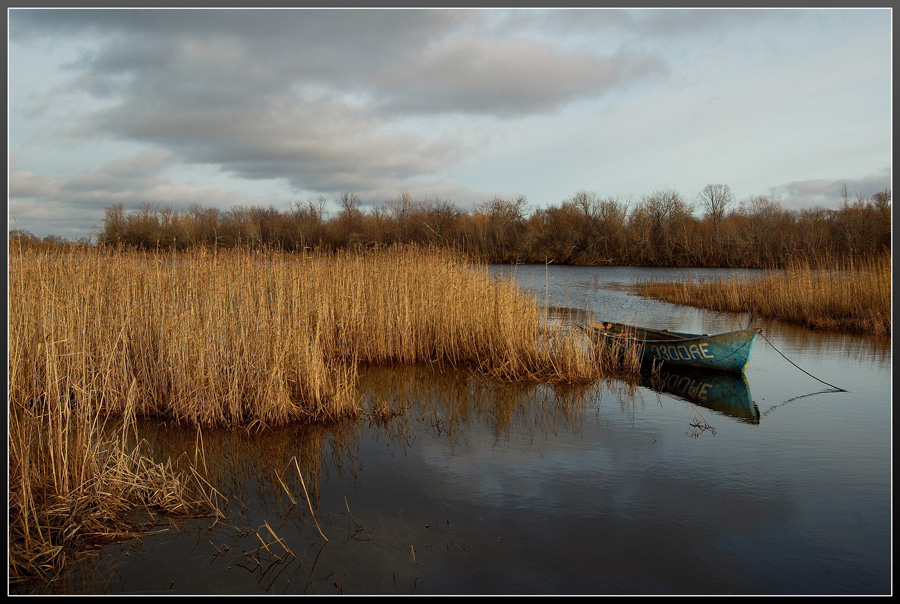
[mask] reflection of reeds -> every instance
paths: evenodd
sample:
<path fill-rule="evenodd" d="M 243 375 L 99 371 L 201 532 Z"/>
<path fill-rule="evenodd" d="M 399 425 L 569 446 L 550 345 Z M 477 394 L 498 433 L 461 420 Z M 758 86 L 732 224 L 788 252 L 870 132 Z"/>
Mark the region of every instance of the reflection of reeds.
<path fill-rule="evenodd" d="M 333 473 L 338 477 L 355 476 L 358 470 L 358 461 L 354 455 L 363 428 L 357 421 L 329 424 L 284 425 L 260 430 L 241 430 L 225 427 L 204 429 L 203 436 L 206 463 L 205 476 L 216 489 L 225 493 L 229 503 L 241 506 L 247 501 L 257 501 L 267 505 L 302 506 L 304 487 L 313 505 L 317 506 L 320 494 L 319 478 L 325 473 Z M 171 458 L 187 461 L 195 446 L 194 429 L 188 426 L 166 425 L 156 422 L 140 422 L 138 430 L 155 458 Z M 190 471 L 191 464 L 174 463 L 176 468 Z M 257 492 L 246 492 L 247 485 L 256 485 Z M 300 481 L 301 472 L 309 480 L 303 486 Z M 270 491 L 270 485 L 278 486 Z"/>
<path fill-rule="evenodd" d="M 675 303 L 728 312 L 747 312 L 757 317 L 776 318 L 798 323 L 814 329 L 836 330 L 882 336 L 889 336 L 891 332 L 891 260 L 889 256 L 880 256 L 872 259 L 849 262 L 832 269 L 817 268 L 808 264 L 797 264 L 783 271 L 770 271 L 761 275 L 736 277 L 720 280 L 706 280 L 699 282 L 673 283 L 651 282 L 639 285 L 640 291 L 647 296 Z"/>

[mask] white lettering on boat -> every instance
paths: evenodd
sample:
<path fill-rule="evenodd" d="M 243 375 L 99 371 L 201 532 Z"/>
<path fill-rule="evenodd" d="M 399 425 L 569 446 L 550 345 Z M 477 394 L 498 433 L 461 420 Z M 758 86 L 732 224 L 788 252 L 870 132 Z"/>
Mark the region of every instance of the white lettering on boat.
<path fill-rule="evenodd" d="M 708 359 L 714 359 L 713 355 L 708 352 L 708 343 L 685 345 L 687 344 L 676 345 L 672 344 L 668 345 L 654 345 L 650 346 L 651 353 L 658 358 L 662 360 L 678 361 L 679 360 L 686 361 Z"/>

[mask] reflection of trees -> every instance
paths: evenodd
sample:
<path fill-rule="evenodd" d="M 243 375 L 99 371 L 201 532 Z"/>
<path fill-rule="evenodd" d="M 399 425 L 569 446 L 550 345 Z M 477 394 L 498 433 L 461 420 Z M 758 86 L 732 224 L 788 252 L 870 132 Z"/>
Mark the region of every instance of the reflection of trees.
<path fill-rule="evenodd" d="M 764 333 L 771 339 L 778 339 L 789 344 L 789 348 L 780 346 L 786 354 L 795 351 L 811 352 L 831 358 L 840 358 L 869 366 L 888 367 L 891 362 L 892 338 L 824 331 L 818 331 L 772 319 L 754 319 L 754 324 L 764 328 Z"/>

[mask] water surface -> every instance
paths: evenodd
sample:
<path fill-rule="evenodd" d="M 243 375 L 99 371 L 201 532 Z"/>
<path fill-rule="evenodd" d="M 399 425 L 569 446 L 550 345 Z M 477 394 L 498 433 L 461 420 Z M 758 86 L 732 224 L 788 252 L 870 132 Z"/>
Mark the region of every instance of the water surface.
<path fill-rule="evenodd" d="M 891 594 L 891 341 L 817 332 L 775 322 L 672 305 L 631 295 L 628 287 L 637 280 L 730 274 L 715 270 L 550 267 L 492 267 L 500 275 L 513 270 L 516 279 L 548 305 L 594 314 L 599 319 L 705 333 L 756 325 L 764 328 L 745 375 L 749 404 L 701 404 L 673 393 L 612 382 L 580 389 L 492 383 L 461 372 L 435 367 L 366 368 L 360 377 L 368 406 L 385 401 L 399 414 L 386 422 L 370 418 L 331 427 L 290 427 L 262 432 L 208 431 L 203 438 L 211 475 L 228 500 L 228 520 L 163 521 L 164 533 L 106 548 L 80 561 L 54 583 L 31 589 L 46 593 L 159 594 Z M 148 424 L 141 432 L 163 457 L 195 449 L 195 431 Z"/>

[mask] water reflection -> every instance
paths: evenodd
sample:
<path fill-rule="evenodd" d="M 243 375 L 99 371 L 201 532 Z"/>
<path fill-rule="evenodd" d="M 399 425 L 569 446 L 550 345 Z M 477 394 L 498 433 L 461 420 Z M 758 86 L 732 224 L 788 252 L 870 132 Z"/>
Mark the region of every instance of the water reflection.
<path fill-rule="evenodd" d="M 770 340 L 779 342 L 779 349 L 790 355 L 801 353 L 819 358 L 840 359 L 860 364 L 872 365 L 888 370 L 891 363 L 891 338 L 823 331 L 816 331 L 797 325 L 772 319 L 752 319 L 753 325 L 763 327 L 763 332 Z"/>
<path fill-rule="evenodd" d="M 392 569 L 385 571 L 383 562 L 366 561 L 384 575 L 369 580 L 370 586 L 391 577 L 391 585 L 371 588 L 372 593 L 393 592 L 414 591 L 418 578 L 414 568 L 393 569 L 393 565 L 407 564 L 415 553 L 398 548 L 412 530 L 405 520 L 373 515 L 388 493 L 418 501 L 417 490 L 435 479 L 428 476 L 409 476 L 409 483 L 366 485 L 362 477 L 365 467 L 372 473 L 370 447 L 384 447 L 392 458 L 419 457 L 432 441 L 451 452 L 467 450 L 472 433 L 488 433 L 494 442 L 533 441 L 582 430 L 587 405 L 600 405 L 599 388 L 497 383 L 468 372 L 437 366 L 403 366 L 395 367 L 362 367 L 358 388 L 365 413 L 360 419 L 331 424 L 242 429 L 197 429 L 191 426 L 149 421 L 139 422 L 134 438 L 145 441 L 153 459 L 186 469 L 191 465 L 202 468 L 204 478 L 222 498 L 218 503 L 226 517 L 180 520 L 177 524 L 160 516 L 151 519 L 163 534 L 112 546 L 83 558 L 50 584 L 17 587 L 20 593 L 155 593 L 183 589 L 182 584 L 208 585 L 211 592 L 246 593 L 248 576 L 256 590 L 268 593 L 343 593 L 342 574 L 376 572 L 359 568 L 353 544 L 390 552 Z M 206 569 L 208 578 L 182 576 L 171 566 L 174 558 Z M 334 493 L 323 501 L 323 494 L 339 484 L 353 488 L 336 502 Z M 450 526 L 438 540 L 451 549 L 458 539 Z M 623 410 L 635 387 L 619 386 Z M 329 568 L 320 568 L 324 557 Z"/>
<path fill-rule="evenodd" d="M 663 364 L 661 368 L 649 368 L 641 374 L 641 384 L 654 391 L 670 394 L 689 402 L 750 424 L 759 424 L 760 412 L 752 399 L 749 385 L 745 375 L 736 373 L 684 368 Z"/>
<path fill-rule="evenodd" d="M 228 494 L 228 505 L 237 507 L 238 515 L 247 508 L 247 501 L 261 502 L 263 506 L 284 505 L 289 499 L 289 494 L 302 493 L 301 476 L 305 478 L 305 486 L 314 502 L 318 500 L 320 478 L 326 480 L 333 475 L 339 477 L 355 474 L 359 463 L 353 454 L 363 430 L 357 422 L 344 422 L 326 426 L 320 425 L 290 426 L 250 429 L 221 428 L 200 430 L 187 426 L 146 421 L 139 423 L 138 437 L 148 443 L 155 459 L 162 460 L 170 459 L 177 466 L 187 468 L 189 463 L 203 469 L 205 479 L 220 493 Z M 273 491 L 269 485 L 284 485 Z M 233 507 L 228 507 L 227 512 L 234 512 Z"/>
<path fill-rule="evenodd" d="M 658 393 L 665 393 L 748 423 L 759 423 L 760 413 L 753 401 L 747 379 L 744 374 L 678 366 L 663 363 L 655 367 L 649 364 L 644 367 L 640 376 L 640 385 Z M 596 320 L 595 313 L 591 310 L 556 307 L 547 307 L 549 320 L 571 325 L 576 325 L 590 323 Z"/>
<path fill-rule="evenodd" d="M 403 421 L 404 433 L 393 435 L 400 447 L 409 444 L 408 427 L 413 420 L 425 428 L 432 437 L 446 436 L 452 443 L 459 441 L 461 427 L 476 422 L 489 425 L 493 435 L 498 438 L 513 433 L 530 436 L 549 433 L 560 427 L 579 421 L 585 405 L 596 401 L 598 394 L 596 387 L 494 382 L 465 371 L 436 366 L 399 366 L 395 367 L 370 367 L 360 370 L 360 389 L 365 409 L 372 410 L 384 405 Z M 399 428 L 387 426 L 388 436 Z"/>

